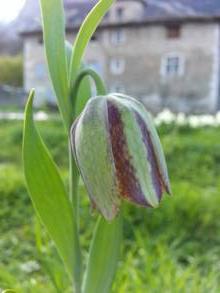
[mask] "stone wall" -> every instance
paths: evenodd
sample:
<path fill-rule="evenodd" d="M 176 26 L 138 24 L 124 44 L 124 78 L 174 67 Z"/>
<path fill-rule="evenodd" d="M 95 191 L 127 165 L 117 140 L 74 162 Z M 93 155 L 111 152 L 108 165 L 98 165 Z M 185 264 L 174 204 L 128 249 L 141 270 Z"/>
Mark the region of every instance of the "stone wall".
<path fill-rule="evenodd" d="M 100 29 L 91 43 L 86 53 L 85 60 L 94 68 L 103 75 L 110 90 L 124 92 L 140 99 L 154 112 L 159 112 L 162 108 L 169 107 L 172 111 L 195 112 L 214 112 L 217 108 L 218 103 L 219 73 L 219 28 L 217 24 L 213 23 L 185 23 L 180 28 L 180 33 L 179 37 L 173 38 L 167 38 L 167 29 L 164 25 L 140 26 L 133 27 Z M 28 90 L 34 86 L 37 90 L 39 104 L 45 98 L 51 101 L 54 95 L 50 89 L 41 39 L 39 36 L 25 37 L 24 48 L 24 53 L 25 61 L 24 65 L 25 79 L 25 89 Z M 170 62 L 174 62 L 178 56 L 178 73 L 170 75 L 166 74 L 168 58 Z M 69 35 L 68 39 L 72 41 L 74 39 L 74 35 Z"/>
<path fill-rule="evenodd" d="M 33 35 L 25 38 L 24 41 L 24 47 L 23 51 L 24 59 L 24 85 L 25 91 L 29 91 L 30 89 L 35 88 L 36 94 L 35 102 L 39 105 L 47 101 L 54 101 L 54 96 L 49 78 L 47 66 L 43 46 L 42 41 L 42 37 Z"/>
<path fill-rule="evenodd" d="M 218 47 L 219 40 L 219 29 L 217 24 L 186 24 L 181 27 L 181 34 L 179 38 L 169 40 L 166 36 L 166 28 L 163 26 L 151 26 L 125 29 L 125 42 L 119 46 L 111 45 L 110 31 L 106 33 L 103 44 L 106 55 L 107 64 L 106 79 L 109 85 L 117 84 L 119 88 L 123 88 L 125 92 L 132 95 L 136 95 L 140 98 L 154 111 L 158 111 L 162 108 L 167 107 L 174 111 L 195 112 L 212 112 L 216 109 L 218 97 L 219 69 L 219 62 L 218 58 L 220 51 Z M 164 60 L 169 56 L 179 56 L 182 63 L 181 73 L 173 76 L 166 76 L 163 72 L 163 66 Z M 109 70 L 111 60 L 118 57 L 125 61 L 124 69 L 124 73 L 120 75 L 115 75 Z"/>

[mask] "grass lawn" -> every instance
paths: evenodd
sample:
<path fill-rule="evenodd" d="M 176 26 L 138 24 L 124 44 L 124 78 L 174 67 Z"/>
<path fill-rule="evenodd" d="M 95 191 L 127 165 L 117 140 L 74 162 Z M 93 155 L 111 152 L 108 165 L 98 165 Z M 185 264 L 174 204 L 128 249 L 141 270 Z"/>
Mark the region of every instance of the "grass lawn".
<path fill-rule="evenodd" d="M 164 126 L 159 129 L 166 154 L 173 192 L 173 197 L 165 197 L 159 209 L 141 209 L 127 204 L 124 210 L 125 215 L 124 228 L 124 244 L 118 270 L 113 289 L 113 293 L 142 293 L 146 292 L 165 293 L 193 292 L 198 293 L 215 293 L 220 292 L 220 138 L 220 128 L 209 127 L 193 129 L 186 126 L 180 128 L 174 125 Z M 22 122 L 1 122 L 0 123 L 0 249 L 0 288 L 14 288 L 18 292 L 71 292 L 63 267 L 53 245 L 36 217 L 26 191 L 22 171 L 21 147 L 22 135 Z M 44 122 L 38 123 L 40 131 L 57 163 L 61 168 L 64 179 L 67 180 L 67 151 L 66 138 L 61 123 L 57 122 Z M 81 210 L 81 238 L 85 259 L 87 255 L 88 247 L 97 215 L 91 215 L 87 196 L 82 184 L 80 188 Z"/>

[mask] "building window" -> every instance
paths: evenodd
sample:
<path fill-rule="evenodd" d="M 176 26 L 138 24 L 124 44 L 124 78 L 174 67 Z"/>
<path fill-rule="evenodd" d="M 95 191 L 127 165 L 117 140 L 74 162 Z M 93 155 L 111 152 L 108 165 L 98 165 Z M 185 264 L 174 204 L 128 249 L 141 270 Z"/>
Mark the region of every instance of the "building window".
<path fill-rule="evenodd" d="M 111 73 L 117 75 L 119 75 L 123 73 L 125 68 L 125 60 L 121 58 L 112 58 L 110 64 Z"/>
<path fill-rule="evenodd" d="M 42 35 L 38 37 L 38 42 L 41 46 L 43 43 L 43 35 Z"/>
<path fill-rule="evenodd" d="M 122 29 L 118 29 L 111 32 L 111 41 L 113 45 L 119 45 L 125 42 L 126 38 L 125 31 Z"/>
<path fill-rule="evenodd" d="M 123 18 L 124 13 L 124 9 L 121 7 L 117 7 L 116 10 L 116 17 L 119 21 L 120 20 Z"/>
<path fill-rule="evenodd" d="M 178 24 L 174 24 L 170 25 L 167 25 L 166 30 L 167 38 L 170 39 L 175 39 L 180 38 L 181 34 L 181 26 Z"/>
<path fill-rule="evenodd" d="M 161 75 L 169 77 L 170 76 L 182 76 L 184 73 L 184 58 L 182 55 L 176 54 L 170 54 L 162 58 L 161 67 Z"/>
<path fill-rule="evenodd" d="M 91 38 L 91 41 L 95 42 L 100 40 L 100 38 L 98 33 L 94 33 Z"/>
<path fill-rule="evenodd" d="M 105 14 L 104 19 L 107 20 L 110 18 L 110 11 L 109 11 Z"/>

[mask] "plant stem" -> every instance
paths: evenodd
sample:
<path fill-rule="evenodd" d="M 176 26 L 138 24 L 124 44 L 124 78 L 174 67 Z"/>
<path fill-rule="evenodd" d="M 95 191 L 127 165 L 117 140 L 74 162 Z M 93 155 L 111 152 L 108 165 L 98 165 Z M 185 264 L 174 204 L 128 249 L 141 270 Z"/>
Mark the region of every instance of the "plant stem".
<path fill-rule="evenodd" d="M 81 83 L 85 77 L 90 76 L 93 80 L 95 84 L 96 88 L 97 95 L 105 95 L 106 93 L 106 88 L 104 83 L 99 74 L 94 71 L 93 69 L 89 68 L 84 68 L 86 69 L 81 70 L 78 75 L 71 91 L 71 99 L 72 109 L 75 116 L 75 108 L 77 99 L 77 97 L 78 91 Z M 74 118 L 75 119 L 77 117 L 74 117 Z"/>
<path fill-rule="evenodd" d="M 77 91 L 79 86 L 84 77 L 89 76 L 92 78 L 95 83 L 96 89 L 98 95 L 104 95 L 106 94 L 106 90 L 105 85 L 102 79 L 97 72 L 90 68 L 86 68 L 80 71 L 75 83 L 76 93 Z"/>
<path fill-rule="evenodd" d="M 78 169 L 74 160 L 71 149 L 71 145 L 69 141 L 69 183 L 70 199 L 72 203 L 74 214 L 76 216 L 77 228 L 78 226 L 79 209 L 78 192 L 79 174 Z"/>
<path fill-rule="evenodd" d="M 81 255 L 79 237 L 79 203 L 78 194 L 79 176 L 79 172 L 72 153 L 70 139 L 70 134 L 69 136 L 69 192 L 70 200 L 72 204 L 73 212 L 73 217 L 75 220 L 76 229 L 76 233 L 75 238 L 76 236 L 75 255 L 77 264 L 77 268 L 74 268 L 74 283 L 75 293 L 81 293 L 81 266 L 82 268 L 81 261 Z M 94 70 L 90 69 L 84 69 L 80 71 L 74 84 L 70 97 L 71 97 L 71 101 L 73 117 L 71 118 L 75 119 L 76 111 L 76 103 L 78 91 L 81 83 L 86 76 L 91 76 L 94 81 L 96 86 L 97 94 L 100 95 L 105 95 L 106 91 L 105 86 L 101 78 Z M 72 122 L 70 116 L 70 122 Z M 69 129 L 72 127 L 69 125 Z"/>
<path fill-rule="evenodd" d="M 73 213 L 73 218 L 75 221 L 75 225 L 76 229 L 75 238 L 76 243 L 75 244 L 75 254 L 77 265 L 78 266 L 74 268 L 74 281 L 75 293 L 80 293 L 81 291 L 81 267 L 82 269 L 81 260 L 81 254 L 79 236 L 79 210 L 78 191 L 79 177 L 79 173 L 72 154 L 71 150 L 70 141 L 69 143 L 69 193 L 70 199 L 72 203 Z"/>

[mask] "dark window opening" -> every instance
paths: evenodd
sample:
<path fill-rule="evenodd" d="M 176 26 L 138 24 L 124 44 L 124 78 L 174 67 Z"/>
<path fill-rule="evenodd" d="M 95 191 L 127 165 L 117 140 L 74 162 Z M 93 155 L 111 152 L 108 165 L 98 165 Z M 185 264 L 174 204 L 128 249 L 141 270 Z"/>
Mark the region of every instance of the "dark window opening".
<path fill-rule="evenodd" d="M 95 41 L 94 42 L 99 40 L 99 37 L 97 33 L 94 33 L 92 37 L 91 36 L 91 41 Z"/>
<path fill-rule="evenodd" d="M 169 75 L 178 74 L 179 70 L 179 64 L 180 66 L 179 58 L 177 57 L 169 57 L 167 58 L 166 71 L 167 75 Z"/>
<path fill-rule="evenodd" d="M 43 35 L 39 36 L 38 41 L 39 44 L 43 44 L 43 36 L 41 36 Z"/>
<path fill-rule="evenodd" d="M 173 25 L 169 25 L 166 27 L 167 31 L 167 38 L 172 39 L 180 38 L 181 34 L 181 26 L 177 24 L 171 24 Z"/>
<path fill-rule="evenodd" d="M 118 19 L 124 18 L 123 17 L 124 9 L 122 7 L 118 7 L 116 10 L 116 15 Z"/>
<path fill-rule="evenodd" d="M 104 19 L 109 19 L 110 15 L 110 11 L 109 11 L 105 14 Z"/>

